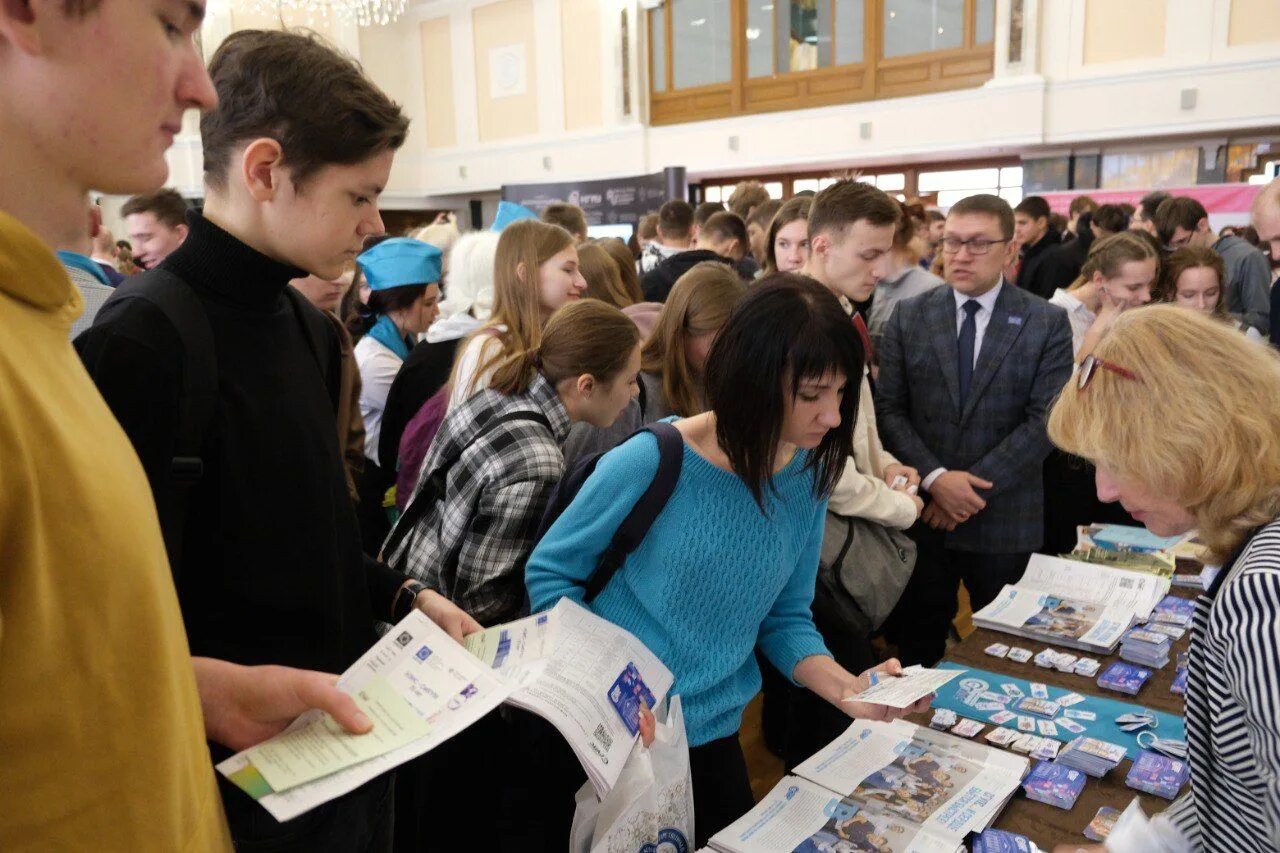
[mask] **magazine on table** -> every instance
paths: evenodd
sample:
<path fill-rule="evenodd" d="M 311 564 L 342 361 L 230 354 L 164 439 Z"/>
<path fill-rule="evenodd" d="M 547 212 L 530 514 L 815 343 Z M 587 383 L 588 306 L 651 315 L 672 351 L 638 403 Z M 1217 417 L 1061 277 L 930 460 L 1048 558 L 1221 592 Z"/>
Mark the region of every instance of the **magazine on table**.
<path fill-rule="evenodd" d="M 711 839 L 710 848 L 721 853 L 769 853 L 792 851 L 799 853 L 845 853 L 850 850 L 881 853 L 954 853 L 968 833 L 988 828 L 1017 790 L 1028 768 L 1028 759 L 900 720 L 889 723 L 859 720 L 828 746 L 795 768 L 795 775 L 785 777 L 755 808 Z"/>
<path fill-rule="evenodd" d="M 633 635 L 568 599 L 561 599 L 553 609 L 467 637 L 466 647 L 500 674 L 514 687 L 506 702 L 547 719 L 564 737 L 580 761 L 601 800 L 612 790 L 638 737 L 640 704 L 653 707 L 667 696 L 674 679 L 670 671 Z"/>
<path fill-rule="evenodd" d="M 1111 653 L 1132 624 L 1146 621 L 1156 605 L 1168 592 L 1171 580 L 1153 574 L 1035 554 L 1031 558 L 1023 578 L 1015 585 L 1007 585 L 991 603 L 973 615 L 975 625 L 1041 641 L 1101 653 Z"/>

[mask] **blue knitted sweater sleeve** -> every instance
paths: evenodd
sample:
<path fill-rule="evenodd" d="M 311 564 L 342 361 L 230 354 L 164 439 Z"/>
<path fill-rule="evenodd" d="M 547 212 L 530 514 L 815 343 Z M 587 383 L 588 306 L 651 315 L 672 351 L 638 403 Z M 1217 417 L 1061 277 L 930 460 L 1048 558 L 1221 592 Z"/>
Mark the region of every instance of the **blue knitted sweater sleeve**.
<path fill-rule="evenodd" d="M 785 586 L 761 626 L 759 637 L 760 648 L 778 671 L 794 682 L 793 670 L 800 661 L 811 655 L 831 656 L 813 622 L 812 605 L 824 529 L 827 502 L 823 500 L 817 506 L 802 555 Z"/>

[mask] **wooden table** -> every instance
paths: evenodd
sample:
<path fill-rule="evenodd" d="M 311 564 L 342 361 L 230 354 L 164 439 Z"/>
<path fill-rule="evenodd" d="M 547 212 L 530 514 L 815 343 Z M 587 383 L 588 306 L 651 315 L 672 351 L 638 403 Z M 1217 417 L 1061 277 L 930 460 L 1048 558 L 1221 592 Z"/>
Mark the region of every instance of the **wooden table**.
<path fill-rule="evenodd" d="M 1188 649 L 1191 630 L 1173 644 L 1169 662 L 1163 669 L 1156 670 L 1137 696 L 1132 697 L 1098 688 L 1096 679 L 1039 667 L 1031 661 L 1020 663 L 987 655 L 983 650 L 994 642 L 1025 648 L 1037 653 L 1049 644 L 977 627 L 973 633 L 951 650 L 943 659 L 948 662 L 1042 683 L 1064 690 L 1113 699 L 1180 716 L 1184 713 L 1183 696 L 1169 692 L 1176 673 L 1176 656 Z M 997 828 L 1024 835 L 1044 849 L 1052 851 L 1055 845 L 1067 843 L 1089 844 L 1082 832 L 1100 808 L 1107 805 L 1122 811 L 1135 795 L 1139 796 L 1144 810 L 1149 817 L 1169 807 L 1170 801 L 1138 792 L 1124 784 L 1132 762 L 1126 760 L 1101 779 L 1090 779 L 1070 811 L 1030 800 L 1019 790 L 993 825 Z M 1102 665 L 1099 671 L 1120 659 L 1118 653 L 1104 657 L 1052 644 L 1055 650 L 1097 658 Z M 1193 588 L 1173 587 L 1170 594 L 1189 599 L 1199 594 Z M 927 726 L 932 715 L 932 711 L 910 717 L 912 722 Z M 989 727 L 977 736 L 976 742 L 996 748 L 984 739 Z"/>

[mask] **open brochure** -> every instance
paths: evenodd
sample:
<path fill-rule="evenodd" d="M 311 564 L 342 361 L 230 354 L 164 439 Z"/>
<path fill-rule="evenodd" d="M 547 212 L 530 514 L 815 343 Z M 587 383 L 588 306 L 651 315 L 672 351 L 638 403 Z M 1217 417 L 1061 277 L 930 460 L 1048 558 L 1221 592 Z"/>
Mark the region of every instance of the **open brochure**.
<path fill-rule="evenodd" d="M 279 735 L 219 763 L 216 769 L 255 799 L 279 821 L 287 821 L 337 797 L 439 745 L 489 713 L 509 695 L 512 685 L 471 655 L 420 611 L 412 611 L 342 675 L 338 683 L 375 724 L 373 730 L 360 736 L 342 732 L 328 715 L 315 709 L 303 714 Z"/>
<path fill-rule="evenodd" d="M 794 769 L 796 776 L 786 776 L 755 808 L 711 839 L 711 849 L 727 853 L 874 851 L 878 853 L 951 853 L 961 848 L 966 834 L 988 827 L 1018 788 L 1028 768 L 1028 759 L 899 720 L 889 723 L 856 721 L 843 735 Z"/>
<path fill-rule="evenodd" d="M 515 687 L 507 701 L 546 719 L 566 738 L 602 800 L 614 786 L 638 735 L 640 702 L 652 707 L 663 700 L 673 684 L 673 675 L 635 636 L 568 599 L 561 599 L 554 609 L 468 637 L 467 646 Z"/>
<path fill-rule="evenodd" d="M 976 625 L 1050 643 L 1101 653 L 1113 651 L 1125 632 L 1137 621 L 1146 621 L 1155 606 L 1169 592 L 1170 579 L 1152 574 L 1034 554 L 1023 577 L 1016 585 L 1006 585 L 996 599 L 972 617 Z"/>

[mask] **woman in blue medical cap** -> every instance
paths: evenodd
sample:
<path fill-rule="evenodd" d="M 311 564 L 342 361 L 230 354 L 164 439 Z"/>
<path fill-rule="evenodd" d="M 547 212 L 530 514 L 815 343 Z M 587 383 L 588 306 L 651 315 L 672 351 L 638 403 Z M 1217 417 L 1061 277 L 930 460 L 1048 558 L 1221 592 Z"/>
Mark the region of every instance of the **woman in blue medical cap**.
<path fill-rule="evenodd" d="M 389 390 L 418 335 L 426 331 L 439 314 L 442 252 L 435 246 L 411 238 L 390 238 L 370 247 L 357 257 L 357 263 L 370 291 L 368 302 L 370 328 L 355 346 L 355 355 L 361 378 L 360 408 L 365 428 L 365 469 L 359 482 L 361 531 L 365 552 L 376 553 L 390 526 L 384 507 L 384 496 L 395 480 L 395 471 L 383 471 L 377 463 L 381 422 Z"/>

